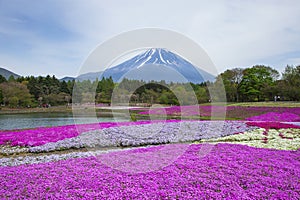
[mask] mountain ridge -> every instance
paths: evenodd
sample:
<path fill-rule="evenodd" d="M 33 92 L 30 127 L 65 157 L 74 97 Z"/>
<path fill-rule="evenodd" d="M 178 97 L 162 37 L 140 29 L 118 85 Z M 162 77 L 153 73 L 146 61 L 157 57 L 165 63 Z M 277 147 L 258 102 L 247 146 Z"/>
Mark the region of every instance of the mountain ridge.
<path fill-rule="evenodd" d="M 186 60 L 180 56 L 166 49 L 160 48 L 151 48 L 144 52 L 139 54 L 128 60 L 124 62 L 113 67 L 109 68 L 105 70 L 100 78 L 104 77 L 107 78 L 111 76 L 115 82 L 119 82 L 121 78 L 129 78 L 125 75 L 131 74 L 128 77 L 132 79 L 142 77 L 144 81 L 150 81 L 158 77 L 155 75 L 162 75 L 158 73 L 165 73 L 164 77 L 170 79 L 169 82 L 186 82 L 201 83 L 207 81 L 213 81 L 216 77 L 201 69 L 196 67 Z M 150 77 L 145 74 L 146 72 L 151 75 Z M 168 76 L 168 73 L 172 74 L 172 76 Z M 177 72 L 177 77 L 172 77 L 176 74 Z M 149 68 L 153 67 L 152 72 Z M 145 80 L 145 78 L 149 78 L 149 80 Z M 145 69 L 146 66 L 148 69 Z"/>
<path fill-rule="evenodd" d="M 17 78 L 21 76 L 13 72 L 2 67 L 0 67 L 0 75 L 1 75 L 7 79 L 8 80 L 11 75 L 16 79 Z"/>

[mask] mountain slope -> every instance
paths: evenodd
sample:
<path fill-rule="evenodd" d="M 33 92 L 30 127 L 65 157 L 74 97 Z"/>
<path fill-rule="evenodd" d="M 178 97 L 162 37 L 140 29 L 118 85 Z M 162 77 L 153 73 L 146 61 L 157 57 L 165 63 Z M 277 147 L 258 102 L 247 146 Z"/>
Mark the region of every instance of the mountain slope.
<path fill-rule="evenodd" d="M 13 78 L 17 78 L 21 76 L 19 75 L 14 73 L 6 69 L 0 67 L 0 75 L 1 75 L 7 79 L 12 75 L 13 76 L 15 77 Z"/>
<path fill-rule="evenodd" d="M 100 81 L 99 77 L 102 77 L 103 72 L 89 72 L 91 73 L 87 73 L 79 75 L 79 76 L 75 79 L 80 81 L 85 80 L 89 80 L 94 81 L 98 78 Z"/>
<path fill-rule="evenodd" d="M 64 77 L 58 80 L 62 81 L 66 81 L 65 82 L 76 80 L 75 79 L 74 77 L 70 77 L 66 76 L 67 77 Z"/>
<path fill-rule="evenodd" d="M 171 81 L 176 82 L 186 82 L 201 83 L 207 81 L 213 81 L 215 77 L 212 75 L 201 69 L 197 68 L 187 61 L 181 57 L 165 49 L 157 48 L 155 49 L 153 48 L 130 59 L 118 65 L 108 69 L 103 72 L 102 77 L 108 77 L 112 76 L 113 80 L 119 83 L 123 77 L 134 79 L 142 79 L 146 81 L 157 80 L 155 81 L 160 81 L 163 76 L 163 79 L 169 82 Z"/>

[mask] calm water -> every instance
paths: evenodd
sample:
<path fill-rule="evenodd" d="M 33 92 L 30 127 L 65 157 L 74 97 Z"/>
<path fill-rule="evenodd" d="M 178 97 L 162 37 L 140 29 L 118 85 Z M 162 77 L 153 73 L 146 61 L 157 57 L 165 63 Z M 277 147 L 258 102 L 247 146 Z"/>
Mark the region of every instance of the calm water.
<path fill-rule="evenodd" d="M 0 115 L 0 130 L 6 130 L 21 129 L 28 128 L 56 126 L 64 125 L 73 124 L 75 123 L 72 113 L 32 113 L 28 114 L 10 114 Z M 100 117 L 96 119 L 87 117 L 84 117 L 80 118 L 76 118 L 76 123 L 81 124 L 84 123 L 91 123 L 100 122 L 121 121 L 128 121 L 127 119 L 120 117 L 116 118 L 108 117 Z"/>

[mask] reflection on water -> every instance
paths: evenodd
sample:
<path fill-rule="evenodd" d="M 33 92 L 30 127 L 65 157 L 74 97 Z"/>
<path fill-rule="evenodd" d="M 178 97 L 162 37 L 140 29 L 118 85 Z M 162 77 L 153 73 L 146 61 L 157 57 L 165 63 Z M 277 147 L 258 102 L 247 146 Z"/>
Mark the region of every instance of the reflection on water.
<path fill-rule="evenodd" d="M 75 121 L 72 113 L 29 113 L 31 114 L 25 113 L 27 114 L 6 114 L 0 115 L 0 130 L 7 130 L 20 129 L 40 127 L 59 126 L 63 125 L 74 124 L 75 122 L 79 124 L 88 123 L 102 122 L 119 121 L 127 121 L 129 120 L 123 117 L 100 117 L 96 118 L 88 117 L 77 117 Z"/>

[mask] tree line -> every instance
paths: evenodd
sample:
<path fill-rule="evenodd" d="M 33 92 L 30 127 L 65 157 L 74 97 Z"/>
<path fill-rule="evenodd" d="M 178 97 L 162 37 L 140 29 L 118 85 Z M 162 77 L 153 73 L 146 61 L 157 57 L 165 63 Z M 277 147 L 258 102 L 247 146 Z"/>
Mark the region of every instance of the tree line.
<path fill-rule="evenodd" d="M 230 102 L 263 101 L 281 100 L 294 101 L 300 101 L 300 65 L 296 66 L 286 66 L 281 77 L 278 71 L 268 66 L 261 65 L 257 65 L 250 68 L 243 69 L 239 68 L 229 69 L 217 76 L 216 80 L 214 84 L 216 84 L 219 82 L 223 82 L 225 88 L 227 101 Z"/>
<path fill-rule="evenodd" d="M 215 82 L 205 82 L 200 84 L 188 83 L 167 83 L 164 81 L 153 81 L 147 82 L 140 80 L 134 80 L 124 79 L 119 83 L 114 83 L 111 77 L 93 81 L 88 80 L 78 81 L 61 81 L 54 76 L 38 77 L 31 76 L 27 77 L 20 77 L 16 79 L 12 76 L 7 80 L 0 74 L 0 104 L 11 107 L 31 107 L 68 104 L 75 100 L 76 103 L 101 103 L 110 104 L 115 102 L 119 103 L 142 104 L 146 105 L 159 104 L 185 105 L 205 102 L 226 100 L 230 102 L 269 101 L 279 100 L 296 101 L 300 101 L 300 66 L 286 66 L 281 75 L 278 71 L 268 66 L 260 65 L 256 65 L 250 68 L 239 68 L 229 69 L 217 76 Z M 222 98 L 222 92 L 217 92 L 224 87 L 226 95 Z"/>
<path fill-rule="evenodd" d="M 11 75 L 7 81 L 3 76 L 0 75 L 0 103 L 7 106 L 12 107 L 32 107 L 54 105 L 61 105 L 66 103 L 70 103 L 72 94 L 72 89 L 74 85 L 74 81 L 62 82 L 58 80 L 55 76 L 51 76 L 41 77 L 43 76 L 36 77 L 32 76 L 28 77 L 19 77 L 16 79 Z"/>

